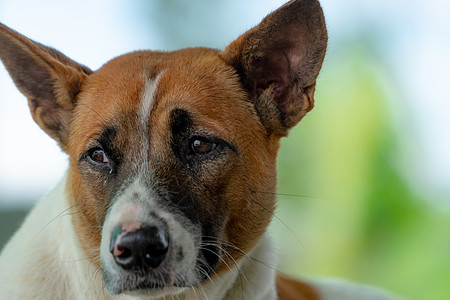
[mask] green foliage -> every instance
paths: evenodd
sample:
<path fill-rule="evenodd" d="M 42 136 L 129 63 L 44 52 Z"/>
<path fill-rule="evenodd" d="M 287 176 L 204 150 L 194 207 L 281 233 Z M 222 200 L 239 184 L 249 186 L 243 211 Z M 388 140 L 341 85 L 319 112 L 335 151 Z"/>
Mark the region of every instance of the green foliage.
<path fill-rule="evenodd" d="M 411 187 L 398 167 L 401 146 L 393 117 L 397 112 L 387 104 L 391 94 L 397 91 L 386 89 L 379 79 L 386 73 L 362 46 L 350 45 L 346 50 L 326 62 L 318 84 L 315 108 L 283 142 L 279 160 L 279 208 L 271 229 L 275 236 L 281 253 L 280 270 L 290 274 L 321 276 L 343 276 L 358 282 L 378 285 L 413 299 L 450 299 L 450 290 L 447 282 L 450 277 L 450 258 L 448 258 L 450 222 L 447 213 L 438 213 Z"/>

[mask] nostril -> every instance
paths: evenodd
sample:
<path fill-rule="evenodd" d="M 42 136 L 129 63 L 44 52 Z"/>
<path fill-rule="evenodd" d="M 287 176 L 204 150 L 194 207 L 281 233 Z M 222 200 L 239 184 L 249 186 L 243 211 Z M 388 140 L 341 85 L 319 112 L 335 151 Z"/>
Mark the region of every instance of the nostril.
<path fill-rule="evenodd" d="M 149 235 L 151 238 L 148 245 L 145 250 L 144 256 L 146 261 L 146 264 L 153 268 L 158 267 L 165 257 L 168 251 L 169 247 L 168 237 L 166 233 L 160 230 L 154 231 L 156 230 L 149 230 Z"/>
<path fill-rule="evenodd" d="M 118 246 L 119 247 L 115 247 L 113 255 L 115 258 L 116 262 L 120 265 L 125 268 L 128 268 L 132 266 L 133 261 L 133 257 L 132 252 L 130 249 L 126 248 L 122 248 Z"/>
<path fill-rule="evenodd" d="M 115 254 L 114 255 L 119 257 L 121 258 L 125 258 L 130 257 L 132 253 L 130 252 L 132 251 L 126 248 L 121 248 L 117 247 L 117 250 Z"/>

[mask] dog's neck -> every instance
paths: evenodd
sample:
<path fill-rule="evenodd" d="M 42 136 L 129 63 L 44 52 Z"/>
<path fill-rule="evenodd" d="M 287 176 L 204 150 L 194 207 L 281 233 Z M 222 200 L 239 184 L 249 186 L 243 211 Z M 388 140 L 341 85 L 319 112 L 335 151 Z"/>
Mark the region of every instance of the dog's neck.
<path fill-rule="evenodd" d="M 267 232 L 255 247 L 238 262 L 233 265 L 229 265 L 229 270 L 219 275 L 215 275 L 202 286 L 185 290 L 178 295 L 177 299 L 184 299 L 188 300 L 201 299 L 276 299 L 275 278 L 275 257 L 270 236 Z M 73 287 L 74 297 L 82 296 L 78 291 L 84 291 L 89 295 L 96 293 L 108 299 L 137 299 L 123 295 L 111 298 L 104 290 L 102 274 L 92 262 L 97 258 L 87 258 L 80 245 L 73 228 L 70 214 L 64 214 L 64 218 L 59 218 L 58 225 L 50 226 L 72 237 L 60 241 L 65 243 L 59 245 L 58 253 L 64 253 L 65 257 L 58 257 L 64 261 L 63 266 L 68 265 L 69 272 L 60 277 L 75 282 L 66 282 L 60 286 Z M 69 209 L 67 194 L 63 189 L 67 179 L 66 177 L 52 195 L 43 201 L 52 208 L 53 214 L 59 215 Z M 80 278 L 86 278 L 86 276 L 92 279 L 87 281 L 89 286 L 82 286 L 87 282 L 80 282 Z"/>
<path fill-rule="evenodd" d="M 274 251 L 271 239 L 268 233 L 266 233 L 261 240 L 248 255 L 245 256 L 237 268 L 227 274 L 227 276 L 233 276 L 234 281 L 227 287 L 223 289 L 228 291 L 224 299 L 276 299 L 275 278 L 275 258 Z"/>

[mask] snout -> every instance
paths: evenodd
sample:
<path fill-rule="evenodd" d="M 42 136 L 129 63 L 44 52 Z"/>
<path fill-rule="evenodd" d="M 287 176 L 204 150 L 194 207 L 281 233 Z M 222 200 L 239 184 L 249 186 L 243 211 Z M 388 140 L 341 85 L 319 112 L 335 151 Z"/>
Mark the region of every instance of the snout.
<path fill-rule="evenodd" d="M 167 294 L 176 294 L 188 287 L 198 285 L 202 279 L 197 263 L 203 259 L 200 253 L 201 233 L 201 227 L 195 225 L 182 215 L 160 206 L 153 197 L 139 196 L 149 194 L 142 192 L 134 185 L 131 191 L 126 190 L 115 201 L 105 219 L 103 226 L 100 253 L 105 287 L 110 294 L 151 295 L 155 297 L 162 297 Z"/>
<path fill-rule="evenodd" d="M 151 225 L 133 224 L 126 224 L 118 227 L 113 233 L 111 238 L 110 251 L 116 264 L 124 270 L 138 272 L 145 272 L 148 270 L 158 268 L 166 258 L 170 247 L 170 239 L 166 224 Z"/>

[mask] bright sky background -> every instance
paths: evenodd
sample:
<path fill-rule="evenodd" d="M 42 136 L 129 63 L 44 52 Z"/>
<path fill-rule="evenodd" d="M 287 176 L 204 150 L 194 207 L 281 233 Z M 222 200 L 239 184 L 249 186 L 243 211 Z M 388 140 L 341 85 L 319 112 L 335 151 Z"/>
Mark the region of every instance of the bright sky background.
<path fill-rule="evenodd" d="M 450 2 L 443 0 L 420 1 L 402 0 L 393 1 L 389 0 L 322 0 L 330 35 L 329 54 L 333 52 L 339 43 L 360 33 L 363 28 L 370 28 L 379 38 L 378 53 L 390 67 L 395 84 L 399 86 L 401 95 L 406 100 L 393 105 L 400 111 L 404 110 L 409 117 L 399 118 L 398 127 L 404 141 L 405 160 L 400 162 L 412 185 L 417 186 L 426 194 L 432 194 L 437 198 L 450 194 L 450 23 Z M 149 25 L 139 13 L 138 1 L 124 1 L 114 0 L 65 2 L 65 1 L 0 0 L 0 21 L 33 39 L 56 48 L 75 60 L 95 70 L 114 56 L 137 49 L 171 49 L 168 37 L 159 36 L 158 28 L 141 28 Z M 0 208 L 30 203 L 45 194 L 61 177 L 67 167 L 67 158 L 50 138 L 32 121 L 25 98 L 18 92 L 4 69 L 0 65 Z M 261 18 L 285 1 L 244 1 L 234 0 L 223 2 L 221 11 L 197 15 L 208 21 L 208 33 L 214 28 L 229 27 L 210 40 L 222 42 L 198 46 L 222 47 L 258 22 Z M 197 25 L 190 30 L 200 36 L 202 28 Z M 201 1 L 204 11 L 208 12 L 207 1 Z M 195 24 L 185 23 L 187 30 Z M 147 7 L 151 7 L 153 2 L 147 1 Z M 450 199 L 439 199 L 448 202 L 450 208 Z"/>

